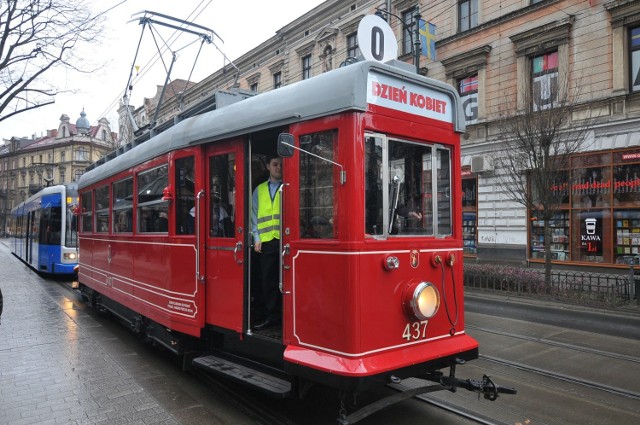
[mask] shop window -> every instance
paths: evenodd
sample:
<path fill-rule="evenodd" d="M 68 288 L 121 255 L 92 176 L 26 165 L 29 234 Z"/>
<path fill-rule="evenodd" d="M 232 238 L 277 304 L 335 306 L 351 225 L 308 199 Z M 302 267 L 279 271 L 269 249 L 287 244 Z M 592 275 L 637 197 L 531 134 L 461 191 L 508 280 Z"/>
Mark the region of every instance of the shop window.
<path fill-rule="evenodd" d="M 636 209 L 630 209 L 628 210 L 618 210 L 614 212 L 615 230 L 614 251 L 615 263 L 619 264 L 636 265 L 640 265 L 640 210 Z"/>
<path fill-rule="evenodd" d="M 576 169 L 572 170 L 572 208 L 599 208 L 611 206 L 611 166 L 605 167 L 597 167 Z"/>
<path fill-rule="evenodd" d="M 300 234 L 302 238 L 325 239 L 336 238 L 337 232 L 335 194 L 336 178 L 335 165 L 330 161 L 334 161 L 337 132 L 332 130 L 299 137 L 302 148 L 314 155 L 301 153 L 299 157 L 300 177 Z"/>
<path fill-rule="evenodd" d="M 551 231 L 551 246 L 552 260 L 612 264 L 640 264 L 640 149 L 628 149 L 616 151 L 607 151 L 576 155 L 571 158 L 570 187 L 566 203 L 562 203 L 560 212 L 550 221 Z M 530 259 L 544 259 L 544 222 L 540 220 L 536 213 L 532 212 L 530 234 Z M 566 198 L 565 189 L 568 183 L 560 181 L 551 184 L 551 190 L 559 190 Z"/>
<path fill-rule="evenodd" d="M 569 236 L 570 224 L 568 211 L 555 214 L 549 223 L 551 242 L 550 250 L 551 254 L 552 261 L 565 261 L 570 260 L 570 251 Z M 530 258 L 535 259 L 545 259 L 545 239 L 544 230 L 545 222 L 541 219 L 538 213 L 531 213 L 530 244 Z"/>
<path fill-rule="evenodd" d="M 570 208 L 570 172 L 567 170 L 561 170 L 554 173 L 554 177 L 550 178 L 550 179 L 541 190 L 538 189 L 537 184 L 531 183 L 531 188 L 534 192 L 533 200 L 537 205 L 541 206 L 543 201 L 541 201 L 543 194 L 545 200 L 559 206 L 561 209 Z"/>
<path fill-rule="evenodd" d="M 593 209 L 589 210 L 574 210 L 572 213 L 571 237 L 572 247 L 572 260 L 577 261 L 595 263 L 611 263 L 611 257 L 610 253 L 611 245 L 611 217 L 609 209 Z"/>
<path fill-rule="evenodd" d="M 640 207 L 640 164 L 633 164 L 615 165 L 613 171 L 614 179 L 613 184 L 614 202 L 614 206 L 619 207 Z"/>
<path fill-rule="evenodd" d="M 463 238 L 463 250 L 464 254 L 477 255 L 477 177 L 474 175 L 472 176 L 469 170 L 463 170 L 462 189 Z M 465 172 L 470 175 L 465 176 Z"/>

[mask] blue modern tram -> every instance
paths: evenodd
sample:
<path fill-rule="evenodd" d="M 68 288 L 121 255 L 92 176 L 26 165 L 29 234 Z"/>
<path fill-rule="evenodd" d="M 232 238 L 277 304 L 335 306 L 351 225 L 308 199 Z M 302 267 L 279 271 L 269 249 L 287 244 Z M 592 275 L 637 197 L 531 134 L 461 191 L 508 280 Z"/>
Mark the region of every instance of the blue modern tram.
<path fill-rule="evenodd" d="M 37 272 L 52 275 L 69 275 L 74 273 L 78 260 L 78 249 L 75 208 L 78 204 L 77 186 L 73 184 L 46 187 L 12 209 L 10 217 L 11 241 L 11 252 Z"/>

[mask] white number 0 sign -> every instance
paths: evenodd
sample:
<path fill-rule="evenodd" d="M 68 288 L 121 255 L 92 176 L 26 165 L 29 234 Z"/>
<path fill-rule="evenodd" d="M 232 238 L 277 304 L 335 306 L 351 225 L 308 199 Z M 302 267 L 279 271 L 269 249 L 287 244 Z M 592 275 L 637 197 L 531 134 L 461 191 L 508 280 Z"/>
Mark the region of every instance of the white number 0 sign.
<path fill-rule="evenodd" d="M 358 29 L 357 37 L 361 52 L 365 59 L 380 62 L 386 62 L 393 59 L 397 59 L 398 44 L 394 32 L 385 20 L 378 16 L 374 15 L 366 15 L 360 22 Z"/>

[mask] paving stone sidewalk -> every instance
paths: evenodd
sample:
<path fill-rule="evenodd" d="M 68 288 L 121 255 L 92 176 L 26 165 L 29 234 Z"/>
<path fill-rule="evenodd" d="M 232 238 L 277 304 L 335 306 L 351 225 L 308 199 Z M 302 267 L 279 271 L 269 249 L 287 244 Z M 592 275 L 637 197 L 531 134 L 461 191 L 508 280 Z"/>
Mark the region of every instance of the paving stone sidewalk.
<path fill-rule="evenodd" d="M 15 425 L 42 424 L 102 425 L 135 424 L 208 424 L 253 423 L 245 418 L 225 412 L 212 415 L 212 406 L 203 406 L 197 395 L 189 394 L 189 385 L 179 381 L 189 378 L 180 373 L 173 376 L 145 358 L 159 357 L 159 352 L 146 357 L 141 344 L 128 344 L 84 310 L 83 304 L 74 302 L 75 294 L 59 283 L 44 279 L 31 271 L 10 253 L 5 241 L 0 241 L 0 284 L 4 297 L 4 309 L 0 326 L 0 424 Z"/>

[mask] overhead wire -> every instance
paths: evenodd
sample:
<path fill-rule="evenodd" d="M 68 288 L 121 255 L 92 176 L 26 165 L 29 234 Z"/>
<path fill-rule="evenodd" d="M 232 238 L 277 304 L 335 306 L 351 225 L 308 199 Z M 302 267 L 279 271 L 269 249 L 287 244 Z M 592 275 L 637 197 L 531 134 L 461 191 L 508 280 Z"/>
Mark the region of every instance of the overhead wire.
<path fill-rule="evenodd" d="M 162 58 L 162 54 L 169 50 L 171 45 L 176 42 L 182 33 L 176 30 L 167 41 L 163 40 L 165 47 L 161 54 L 159 49 L 149 61 L 142 67 L 134 78 L 132 83 L 134 84 L 147 74 L 154 64 L 159 60 L 163 60 L 163 64 L 166 70 L 168 69 Z M 224 59 L 230 63 L 236 70 L 236 74 L 233 83 L 228 80 L 220 84 L 221 87 L 231 84 L 236 84 L 241 72 L 237 67 L 213 41 L 214 47 L 223 55 Z M 395 34 L 401 29 L 400 33 L 404 35 L 404 22 L 396 17 L 390 25 Z M 448 0 L 439 0 L 430 5 L 423 5 L 422 12 L 418 6 L 418 12 L 422 13 L 442 5 Z M 286 78 L 291 82 L 299 80 L 302 75 L 303 71 L 293 74 L 289 73 Z M 429 21 L 433 20 L 439 17 L 449 9 L 445 6 L 440 12 L 433 16 L 429 16 Z M 347 52 L 348 46 L 334 52 L 334 57 L 339 57 Z M 101 116 L 114 107 L 120 100 L 123 96 L 118 96 Z M 206 0 L 202 0 L 198 6 L 191 12 L 187 19 L 194 15 Z M 207 4 L 198 12 L 193 19 L 197 18 L 210 4 L 214 0 L 209 0 Z M 321 68 L 321 62 L 316 62 L 312 69 Z M 195 62 L 189 74 L 189 82 L 195 68 Z M 194 41 L 183 48 L 183 49 L 195 43 Z M 199 57 L 202 45 L 196 56 Z M 402 44 L 402 39 L 398 39 L 398 43 Z M 333 68 L 339 65 L 333 64 Z"/>
<path fill-rule="evenodd" d="M 148 73 L 162 56 L 169 48 L 168 46 L 163 52 L 157 51 L 141 68 L 137 70 L 136 76 L 133 77 L 127 85 L 124 92 L 117 94 L 115 98 L 99 116 L 102 117 L 106 115 L 118 105 L 123 96 L 127 94 L 127 91 L 130 85 L 134 85 Z M 213 0 L 202 0 L 187 17 L 186 20 L 193 19 L 197 19 L 209 6 Z M 178 30 L 174 30 L 173 34 L 168 38 L 167 45 L 170 46 L 177 41 L 177 39 L 183 34 Z M 105 13 L 126 2 L 128 0 L 123 0 L 122 2 L 102 13 Z M 135 68 L 135 63 L 133 63 L 131 69 Z M 203 6 L 206 1 L 207 3 Z"/>

